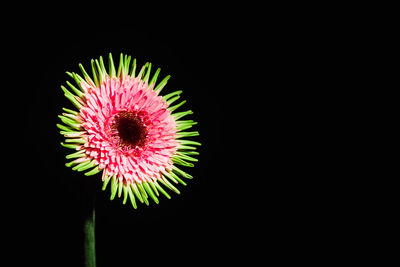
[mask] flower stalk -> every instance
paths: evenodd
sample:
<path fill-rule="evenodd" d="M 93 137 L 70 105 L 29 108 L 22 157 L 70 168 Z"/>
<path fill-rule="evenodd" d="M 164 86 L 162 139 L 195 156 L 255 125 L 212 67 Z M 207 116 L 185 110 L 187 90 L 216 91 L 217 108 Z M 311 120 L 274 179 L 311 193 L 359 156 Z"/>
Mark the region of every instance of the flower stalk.
<path fill-rule="evenodd" d="M 85 189 L 83 192 L 83 223 L 84 245 L 83 249 L 84 255 L 84 267 L 96 267 L 96 261 L 95 238 L 95 196 L 94 183 L 88 179 L 85 179 Z"/>

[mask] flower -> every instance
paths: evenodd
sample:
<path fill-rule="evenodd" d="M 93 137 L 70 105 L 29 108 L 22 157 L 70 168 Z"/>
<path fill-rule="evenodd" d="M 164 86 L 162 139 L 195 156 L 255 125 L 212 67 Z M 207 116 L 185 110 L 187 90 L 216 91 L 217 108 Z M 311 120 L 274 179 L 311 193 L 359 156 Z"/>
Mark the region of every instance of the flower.
<path fill-rule="evenodd" d="M 68 88 L 61 86 L 65 95 L 79 111 L 63 108 L 64 112 L 59 117 L 64 124 L 56 124 L 66 139 L 61 145 L 77 151 L 65 157 L 73 160 L 65 165 L 79 172 L 85 171 L 85 175 L 89 176 L 102 172 L 103 191 L 111 181 L 111 199 L 123 196 L 123 204 L 129 198 L 133 208 L 137 208 L 136 199 L 148 206 L 150 198 L 158 204 L 160 193 L 169 199 L 170 195 L 163 189 L 167 188 L 179 194 L 181 192 L 171 183 L 187 185 L 182 178 L 194 178 L 176 165 L 193 167 L 197 159 L 193 157 L 199 154 L 195 149 L 201 143 L 183 138 L 200 135 L 197 131 L 186 131 L 197 123 L 192 120 L 181 120 L 184 116 L 194 114 L 191 110 L 180 112 L 174 112 L 187 101 L 172 105 L 180 96 L 182 91 L 175 91 L 163 96 L 158 95 L 164 87 L 171 75 L 166 76 L 162 81 L 156 84 L 160 67 L 150 79 L 152 63 L 146 63 L 136 75 L 136 59 L 130 64 L 131 56 L 121 54 L 117 71 L 110 52 L 109 57 L 109 69 L 107 73 L 102 56 L 97 60 L 91 60 L 92 78 L 88 75 L 83 66 L 79 64 L 83 77 L 73 72 L 66 73 L 76 82 L 77 86 L 67 81 Z"/>

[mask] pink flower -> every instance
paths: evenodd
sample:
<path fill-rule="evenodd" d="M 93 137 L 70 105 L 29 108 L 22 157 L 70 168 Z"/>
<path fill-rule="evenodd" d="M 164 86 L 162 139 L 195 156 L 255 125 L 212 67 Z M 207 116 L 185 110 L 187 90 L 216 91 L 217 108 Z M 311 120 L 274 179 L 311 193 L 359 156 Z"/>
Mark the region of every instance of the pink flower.
<path fill-rule="evenodd" d="M 103 59 L 91 61 L 93 80 L 88 75 L 81 64 L 80 65 L 84 78 L 75 73 L 67 73 L 77 82 L 78 88 L 67 82 L 74 94 L 62 85 L 65 96 L 77 107 L 79 111 L 63 108 L 65 112 L 60 118 L 65 125 L 57 124 L 63 135 L 67 138 L 63 146 L 78 151 L 67 156 L 68 159 L 75 158 L 67 166 L 78 171 L 87 171 L 84 175 L 93 175 L 102 171 L 103 191 L 111 180 L 111 200 L 118 193 L 118 197 L 124 196 L 123 203 L 129 198 L 134 208 L 136 208 L 136 198 L 143 203 L 149 204 L 148 199 L 149 195 L 157 204 L 160 193 L 170 198 L 169 194 L 164 190 L 163 186 L 179 193 L 179 190 L 170 182 L 186 184 L 180 177 L 193 178 L 175 165 L 192 167 L 194 162 L 198 160 L 192 157 L 197 154 L 195 146 L 201 143 L 181 138 L 199 135 L 197 131 L 191 132 L 184 132 L 197 123 L 192 120 L 178 120 L 184 116 L 193 113 L 190 111 L 171 113 L 185 103 L 185 100 L 171 107 L 183 91 L 176 91 L 162 97 L 158 94 L 166 84 L 170 76 L 166 76 L 157 86 L 156 82 L 160 69 L 158 69 L 150 81 L 151 63 L 146 63 L 136 76 L 136 60 L 130 65 L 131 57 L 121 55 L 117 72 L 110 53 L 109 58 L 109 73 L 105 69 Z"/>

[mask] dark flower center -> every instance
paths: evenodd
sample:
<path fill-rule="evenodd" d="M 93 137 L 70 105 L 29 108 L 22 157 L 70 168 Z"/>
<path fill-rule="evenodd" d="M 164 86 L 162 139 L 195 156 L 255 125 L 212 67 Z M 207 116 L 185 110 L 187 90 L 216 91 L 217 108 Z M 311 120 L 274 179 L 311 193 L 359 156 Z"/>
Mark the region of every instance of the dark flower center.
<path fill-rule="evenodd" d="M 126 146 L 129 148 L 134 148 L 137 146 L 141 147 L 146 143 L 147 130 L 140 119 L 132 112 L 128 112 L 125 111 L 117 113 L 119 114 L 114 118 L 114 122 L 111 127 L 118 132 L 117 134 L 119 138 L 119 142 L 121 146 Z"/>

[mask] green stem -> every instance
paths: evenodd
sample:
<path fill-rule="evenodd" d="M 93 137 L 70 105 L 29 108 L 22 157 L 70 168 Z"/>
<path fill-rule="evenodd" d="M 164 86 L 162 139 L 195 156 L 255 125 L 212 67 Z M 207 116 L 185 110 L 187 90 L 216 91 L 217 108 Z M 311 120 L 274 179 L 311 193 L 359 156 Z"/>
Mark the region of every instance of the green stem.
<path fill-rule="evenodd" d="M 94 190 L 93 183 L 87 182 L 84 194 L 84 209 L 83 213 L 84 247 L 84 257 L 85 267 L 96 267 L 95 239 L 95 194 Z"/>

